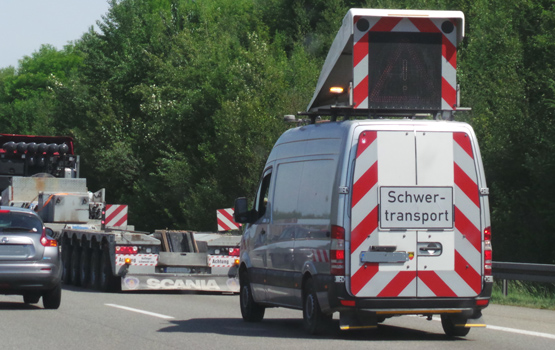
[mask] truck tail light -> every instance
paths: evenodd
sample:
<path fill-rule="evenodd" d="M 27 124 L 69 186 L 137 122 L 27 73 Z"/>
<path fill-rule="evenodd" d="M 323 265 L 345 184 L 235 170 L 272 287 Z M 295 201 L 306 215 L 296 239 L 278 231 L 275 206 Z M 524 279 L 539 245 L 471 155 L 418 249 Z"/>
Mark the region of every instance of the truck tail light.
<path fill-rule="evenodd" d="M 331 269 L 330 273 L 333 275 L 345 275 L 345 231 L 343 227 L 332 225 L 331 230 L 331 246 L 330 251 Z"/>
<path fill-rule="evenodd" d="M 229 256 L 240 256 L 240 248 L 229 248 L 228 252 Z"/>
<path fill-rule="evenodd" d="M 116 246 L 116 254 L 138 254 L 138 247 L 136 246 Z"/>
<path fill-rule="evenodd" d="M 491 233 L 491 227 L 488 227 L 484 229 L 484 275 L 488 276 L 492 276 L 492 254 Z"/>
<path fill-rule="evenodd" d="M 46 230 L 44 227 L 43 230 L 40 240 L 40 242 L 43 246 L 48 247 L 56 247 L 58 246 L 58 242 L 55 240 L 48 238 L 46 234 Z"/>

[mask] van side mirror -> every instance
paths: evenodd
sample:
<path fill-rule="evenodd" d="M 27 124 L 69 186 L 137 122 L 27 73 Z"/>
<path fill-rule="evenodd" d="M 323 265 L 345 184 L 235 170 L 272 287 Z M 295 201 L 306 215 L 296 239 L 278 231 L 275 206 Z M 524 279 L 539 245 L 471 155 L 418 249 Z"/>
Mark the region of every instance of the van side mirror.
<path fill-rule="evenodd" d="M 250 223 L 251 221 L 252 215 L 248 208 L 248 203 L 246 198 L 244 197 L 240 197 L 235 200 L 234 211 L 234 221 L 238 223 Z"/>

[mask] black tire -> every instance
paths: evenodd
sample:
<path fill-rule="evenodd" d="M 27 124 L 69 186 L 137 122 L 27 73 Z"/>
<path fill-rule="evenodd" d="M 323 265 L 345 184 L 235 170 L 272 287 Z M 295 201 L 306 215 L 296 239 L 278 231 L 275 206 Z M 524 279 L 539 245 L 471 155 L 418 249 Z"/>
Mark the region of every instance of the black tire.
<path fill-rule="evenodd" d="M 53 289 L 43 294 L 42 298 L 43 300 L 43 305 L 45 309 L 58 309 L 61 303 L 61 297 L 62 291 L 61 284 L 60 284 Z"/>
<path fill-rule="evenodd" d="M 441 315 L 441 321 L 443 329 L 446 335 L 453 337 L 460 337 L 465 336 L 469 333 L 470 329 L 469 327 L 464 327 L 456 326 L 456 324 L 462 324 L 466 323 L 466 320 L 458 320 L 454 319 L 451 315 Z"/>
<path fill-rule="evenodd" d="M 90 278 L 90 249 L 83 247 L 81 251 L 79 265 L 79 273 L 80 285 L 83 287 L 87 287 L 89 286 Z"/>
<path fill-rule="evenodd" d="M 68 239 L 64 240 L 64 244 L 62 246 L 62 261 L 63 273 L 62 278 L 64 283 L 67 284 L 71 284 L 71 265 L 72 247 L 69 243 Z"/>
<path fill-rule="evenodd" d="M 249 322 L 259 322 L 263 319 L 265 312 L 265 307 L 262 306 L 255 302 L 252 295 L 252 291 L 248 277 L 246 272 L 242 272 L 240 278 L 240 303 L 241 313 L 244 321 Z"/>
<path fill-rule="evenodd" d="M 114 276 L 112 270 L 112 266 L 109 252 L 105 250 L 102 250 L 100 255 L 101 255 L 100 259 L 99 280 L 98 284 L 99 286 L 99 290 L 105 292 L 115 292 L 118 288 L 117 284 L 118 278 Z"/>
<path fill-rule="evenodd" d="M 80 263 L 81 249 L 79 246 L 73 246 L 72 251 L 71 257 L 70 276 L 71 283 L 75 286 L 81 286 L 79 273 L 80 268 L 79 267 Z"/>
<path fill-rule="evenodd" d="M 92 248 L 91 250 L 90 269 L 89 284 L 90 288 L 95 289 L 99 289 L 100 262 L 101 254 L 100 250 L 96 248 Z"/>
<path fill-rule="evenodd" d="M 308 279 L 305 283 L 303 294 L 303 321 L 305 330 L 310 334 L 319 334 L 331 330 L 331 326 L 333 315 L 331 314 L 326 314 L 322 313 L 317 297 L 314 282 L 312 279 Z"/>
<path fill-rule="evenodd" d="M 35 304 L 39 302 L 41 296 L 36 294 L 27 294 L 23 295 L 24 304 Z"/>

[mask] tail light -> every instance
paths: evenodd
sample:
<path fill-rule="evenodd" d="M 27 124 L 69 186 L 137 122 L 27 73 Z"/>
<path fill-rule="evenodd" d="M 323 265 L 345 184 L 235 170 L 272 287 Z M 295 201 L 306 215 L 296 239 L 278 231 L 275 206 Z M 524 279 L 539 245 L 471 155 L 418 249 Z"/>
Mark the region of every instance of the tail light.
<path fill-rule="evenodd" d="M 331 267 L 331 271 L 330 271 L 332 275 L 345 275 L 345 231 L 343 227 L 332 225 L 331 230 L 331 246 L 330 251 Z"/>
<path fill-rule="evenodd" d="M 46 228 L 43 228 L 42 234 L 40 240 L 40 242 L 43 246 L 48 247 L 56 247 L 58 246 L 58 242 L 55 240 L 48 238 L 46 234 Z"/>
<path fill-rule="evenodd" d="M 137 254 L 138 252 L 138 247 L 136 246 L 116 246 L 116 254 Z"/>
<path fill-rule="evenodd" d="M 238 248 L 229 248 L 228 251 L 228 255 L 231 256 L 240 256 L 240 249 Z"/>
<path fill-rule="evenodd" d="M 489 276 L 493 275 L 492 274 L 492 255 L 491 234 L 491 227 L 488 227 L 484 229 L 484 275 Z"/>

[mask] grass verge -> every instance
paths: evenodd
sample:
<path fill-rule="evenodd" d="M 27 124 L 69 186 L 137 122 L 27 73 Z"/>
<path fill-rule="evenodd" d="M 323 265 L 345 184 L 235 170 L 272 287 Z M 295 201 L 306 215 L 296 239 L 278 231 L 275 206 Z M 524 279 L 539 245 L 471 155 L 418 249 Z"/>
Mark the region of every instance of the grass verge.
<path fill-rule="evenodd" d="M 491 302 L 496 304 L 518 306 L 541 309 L 555 310 L 555 284 L 545 283 L 540 283 L 517 281 L 508 281 L 508 295 L 504 297 L 502 289 L 503 284 L 501 280 L 494 282 L 493 292 L 492 293 Z"/>

